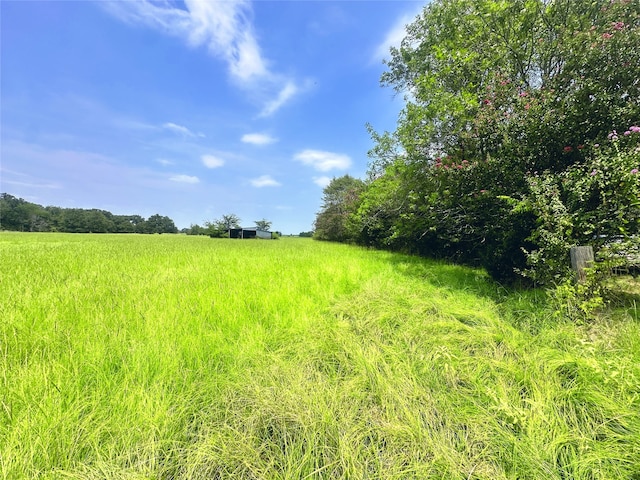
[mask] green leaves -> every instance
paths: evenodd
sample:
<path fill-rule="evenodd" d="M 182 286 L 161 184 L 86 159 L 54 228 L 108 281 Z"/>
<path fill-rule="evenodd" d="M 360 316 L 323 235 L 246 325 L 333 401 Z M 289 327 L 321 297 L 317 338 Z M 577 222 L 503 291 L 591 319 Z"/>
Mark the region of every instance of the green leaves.
<path fill-rule="evenodd" d="M 640 6 L 639 2 L 600 0 L 581 2 L 566 0 L 433 0 L 410 26 L 400 48 L 393 51 L 381 82 L 405 94 L 406 102 L 394 133 L 375 134 L 370 182 L 366 186 L 352 224 L 362 243 L 381 245 L 485 266 L 495 277 L 509 278 L 517 268 L 539 282 L 551 282 L 564 277 L 567 246 L 613 235 L 631 236 L 640 234 L 638 176 L 640 161 L 633 138 L 640 132 L 621 133 L 640 119 L 640 86 L 637 63 L 640 53 Z M 607 144 L 607 135 L 615 129 L 621 132 L 616 144 Z"/>
<path fill-rule="evenodd" d="M 362 181 L 347 175 L 341 177 L 335 178 L 324 188 L 323 204 L 320 211 L 316 217 L 314 238 L 321 240 L 338 241 L 351 241 L 353 236 L 349 229 L 349 216 L 355 213 L 359 199 L 359 194 L 365 184 Z"/>

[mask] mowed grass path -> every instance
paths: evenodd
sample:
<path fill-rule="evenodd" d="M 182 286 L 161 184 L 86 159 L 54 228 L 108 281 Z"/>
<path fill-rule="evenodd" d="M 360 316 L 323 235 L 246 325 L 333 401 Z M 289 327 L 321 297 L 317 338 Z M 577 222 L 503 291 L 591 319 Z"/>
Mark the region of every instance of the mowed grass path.
<path fill-rule="evenodd" d="M 246 241 L 177 236 L 27 234 L 1 233 L 0 238 L 0 477 L 8 479 L 331 479 L 640 479 L 640 327 L 635 308 L 584 326 L 553 318 L 538 293 L 507 293 L 479 271 L 394 254 L 301 239 Z"/>

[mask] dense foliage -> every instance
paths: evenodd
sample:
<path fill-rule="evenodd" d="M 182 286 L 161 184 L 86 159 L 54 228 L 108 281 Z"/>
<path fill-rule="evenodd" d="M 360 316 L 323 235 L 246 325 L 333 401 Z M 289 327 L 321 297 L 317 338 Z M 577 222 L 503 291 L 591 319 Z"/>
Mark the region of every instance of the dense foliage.
<path fill-rule="evenodd" d="M 431 2 L 410 26 L 400 48 L 393 49 L 381 82 L 404 94 L 406 103 L 394 132 L 377 133 L 370 128 L 375 143 L 368 181 L 342 207 L 343 227 L 348 241 L 445 258 L 483 266 L 497 279 L 513 279 L 519 272 L 541 283 L 554 283 L 565 274 L 569 245 L 592 244 L 597 251 L 615 239 L 637 244 L 640 213 L 640 127 L 640 3 L 626 0 L 593 0 L 582 2 L 567 0 L 452 0 Z M 328 240 L 346 240 L 337 234 Z"/>
<path fill-rule="evenodd" d="M 177 233 L 177 228 L 171 218 L 157 214 L 151 216 L 147 219 L 139 215 L 115 215 L 107 211 L 95 209 L 63 208 L 52 206 L 42 206 L 11 195 L 3 192 L 0 196 L 0 230 L 35 232 L 99 233 Z"/>
<path fill-rule="evenodd" d="M 333 179 L 328 186 L 323 189 L 323 203 L 320 211 L 316 218 L 314 229 L 314 238 L 322 240 L 345 241 L 349 239 L 351 235 L 348 226 L 348 217 L 355 207 L 358 195 L 364 184 L 361 180 L 346 175 L 341 177 Z"/>

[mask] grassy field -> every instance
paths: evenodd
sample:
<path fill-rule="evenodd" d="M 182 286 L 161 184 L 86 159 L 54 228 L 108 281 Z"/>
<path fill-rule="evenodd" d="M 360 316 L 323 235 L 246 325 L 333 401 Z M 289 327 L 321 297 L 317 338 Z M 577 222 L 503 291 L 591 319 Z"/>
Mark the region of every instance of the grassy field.
<path fill-rule="evenodd" d="M 510 292 L 491 282 L 483 272 L 394 254 L 308 240 L 242 241 L 181 236 L 85 235 L 1 233 L 0 238 L 0 477 L 7 479 L 336 479 L 640 479 L 640 323 L 633 293 L 626 296 L 627 307 L 589 324 L 577 324 L 554 317 L 540 292 Z"/>

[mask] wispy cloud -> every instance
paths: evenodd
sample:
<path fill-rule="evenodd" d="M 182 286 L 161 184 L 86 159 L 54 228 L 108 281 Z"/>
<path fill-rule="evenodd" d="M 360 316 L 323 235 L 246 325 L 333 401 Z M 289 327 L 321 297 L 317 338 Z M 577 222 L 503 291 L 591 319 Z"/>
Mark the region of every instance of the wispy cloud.
<path fill-rule="evenodd" d="M 201 158 L 202 163 L 208 168 L 212 168 L 210 169 L 221 167 L 224 165 L 224 160 L 221 159 L 213 155 L 202 155 Z"/>
<path fill-rule="evenodd" d="M 3 183 L 10 185 L 39 189 L 43 188 L 48 189 L 59 189 L 63 187 L 59 184 L 53 183 L 35 183 L 16 181 L 8 180 L 4 180 Z"/>
<path fill-rule="evenodd" d="M 89 151 L 49 148 L 45 146 L 17 141 L 8 141 L 2 145 L 3 161 L 2 174 L 4 183 L 15 185 L 18 195 L 28 195 L 45 188 L 50 192 L 72 192 L 79 197 L 96 198 L 106 192 L 134 194 L 148 187 L 160 188 L 166 180 L 165 176 L 151 169 L 134 167 L 123 164 L 115 158 Z M 60 195 L 51 195 L 49 202 L 62 201 Z"/>
<path fill-rule="evenodd" d="M 188 129 L 187 127 L 173 123 L 169 122 L 163 124 L 161 128 L 166 129 L 183 136 L 188 137 L 204 137 L 204 135 L 200 133 L 197 134 Z"/>
<path fill-rule="evenodd" d="M 378 63 L 385 59 L 389 58 L 390 47 L 400 47 L 402 41 L 406 35 L 406 25 L 413 22 L 418 14 L 422 11 L 423 7 L 421 4 L 418 8 L 399 17 L 387 32 L 383 40 L 376 48 L 371 59 L 372 63 Z"/>
<path fill-rule="evenodd" d="M 313 177 L 313 182 L 317 185 L 323 188 L 327 186 L 328 186 L 332 179 L 331 177 L 326 176 L 323 176 L 319 177 Z"/>
<path fill-rule="evenodd" d="M 298 153 L 294 156 L 295 160 L 312 167 L 316 170 L 324 172 L 332 170 L 344 170 L 350 167 L 352 162 L 348 155 L 318 150 L 307 149 Z"/>
<path fill-rule="evenodd" d="M 214 56 L 226 62 L 231 79 L 240 87 L 258 95 L 263 106 L 260 116 L 269 116 L 281 107 L 300 90 L 293 81 L 271 71 L 257 41 L 252 21 L 253 12 L 250 0 L 184 0 L 186 9 L 179 8 L 167 1 L 161 2 L 153 2 L 149 0 L 139 0 L 122 2 L 103 2 L 104 8 L 119 19 L 130 24 L 147 26 L 181 39 L 193 47 L 205 47 Z"/>
<path fill-rule="evenodd" d="M 164 166 L 168 166 L 173 164 L 173 162 L 167 159 L 161 158 L 157 159 L 156 158 L 156 162 Z"/>
<path fill-rule="evenodd" d="M 170 177 L 169 180 L 176 182 L 182 183 L 195 184 L 200 182 L 199 178 L 196 176 L 191 176 L 183 174 L 178 174 L 180 175 L 175 175 Z"/>
<path fill-rule="evenodd" d="M 260 146 L 265 145 L 271 144 L 277 142 L 277 139 L 267 134 L 257 133 L 250 134 L 246 134 L 242 136 L 241 140 L 242 142 Z"/>
<path fill-rule="evenodd" d="M 276 98 L 267 102 L 259 116 L 264 117 L 270 116 L 279 109 L 289 100 L 299 92 L 299 88 L 292 82 L 287 82 L 285 86 L 281 89 Z"/>
<path fill-rule="evenodd" d="M 274 179 L 268 175 L 264 175 L 250 180 L 251 185 L 258 188 L 267 187 L 274 187 L 282 185 Z"/>

